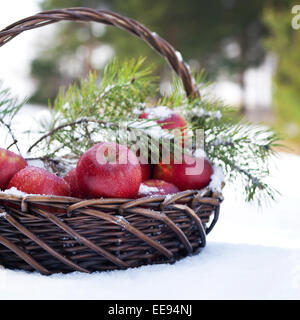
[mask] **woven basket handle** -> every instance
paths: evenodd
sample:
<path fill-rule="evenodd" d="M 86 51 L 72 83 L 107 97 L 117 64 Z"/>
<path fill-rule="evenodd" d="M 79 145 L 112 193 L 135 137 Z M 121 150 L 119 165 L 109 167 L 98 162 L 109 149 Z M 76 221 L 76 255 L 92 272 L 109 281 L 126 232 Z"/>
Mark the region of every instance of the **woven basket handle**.
<path fill-rule="evenodd" d="M 180 54 L 166 41 L 140 23 L 132 19 L 120 15 L 110 11 L 92 9 L 82 7 L 84 8 L 75 8 L 61 9 L 45 11 L 21 20 L 12 24 L 1 31 L 0 32 L 0 47 L 5 44 L 24 31 L 37 28 L 60 21 L 74 21 L 85 22 L 92 21 L 114 26 L 127 31 L 142 39 L 167 60 L 174 71 L 179 75 L 182 80 L 187 96 L 191 98 L 201 97 L 188 66 L 183 60 Z"/>

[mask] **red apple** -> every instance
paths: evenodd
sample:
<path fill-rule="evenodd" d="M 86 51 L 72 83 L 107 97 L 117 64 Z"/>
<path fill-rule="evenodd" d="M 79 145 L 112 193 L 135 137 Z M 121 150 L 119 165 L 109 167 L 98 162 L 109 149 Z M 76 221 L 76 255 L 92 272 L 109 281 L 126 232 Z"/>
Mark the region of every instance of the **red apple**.
<path fill-rule="evenodd" d="M 137 157 L 138 157 L 141 168 L 142 174 L 142 181 L 148 180 L 151 179 L 152 173 L 152 167 L 148 160 L 147 160 L 145 156 L 141 155 L 141 154 L 139 149 L 136 153 Z"/>
<path fill-rule="evenodd" d="M 173 194 L 179 192 L 179 189 L 174 185 L 165 181 L 156 179 L 151 179 L 153 180 L 148 180 L 143 182 L 140 186 L 139 192 L 137 197 L 139 198 L 154 195 L 164 195 Z"/>
<path fill-rule="evenodd" d="M 174 163 L 174 159 L 171 159 L 170 164 L 163 164 L 161 163 L 155 166 L 154 171 L 154 178 L 163 180 L 172 183 L 177 186 L 181 190 L 199 190 L 205 187 L 209 184 L 211 176 L 213 172 L 212 166 L 208 160 L 204 158 L 197 158 L 185 155 L 182 160 L 181 164 Z"/>
<path fill-rule="evenodd" d="M 135 198 L 138 192 L 142 179 L 141 167 L 138 159 L 133 152 L 126 147 L 112 142 L 101 142 L 103 143 L 96 144 L 82 155 L 77 164 L 76 172 L 78 181 L 79 188 L 84 191 L 89 197 L 134 198 Z"/>
<path fill-rule="evenodd" d="M 147 108 L 146 108 L 144 113 L 139 116 L 139 118 L 144 119 L 156 119 L 157 123 L 162 124 L 163 122 L 162 128 L 165 129 L 171 129 L 182 128 L 186 126 L 186 122 L 185 121 L 181 116 L 171 109 L 167 107 L 163 106 L 157 106 L 159 107 Z"/>
<path fill-rule="evenodd" d="M 8 150 L 0 148 L 0 190 L 5 190 L 7 187 L 12 177 L 19 171 L 27 166 L 27 164 L 24 158 Z"/>
<path fill-rule="evenodd" d="M 151 164 L 144 164 L 140 163 L 142 174 L 142 181 L 145 181 L 150 179 L 151 177 L 152 172 L 152 168 Z"/>
<path fill-rule="evenodd" d="M 78 183 L 78 181 L 76 173 L 76 168 L 75 168 L 71 170 L 64 176 L 64 180 L 70 185 L 70 188 L 71 196 L 77 198 L 84 198 L 83 194 L 80 189 Z"/>
<path fill-rule="evenodd" d="M 64 180 L 56 175 L 45 170 L 44 169 L 30 166 L 28 166 L 15 174 L 9 183 L 8 187 L 9 189 L 14 187 L 20 191 L 30 194 L 47 195 L 66 196 L 70 196 L 70 187 L 68 183 Z"/>

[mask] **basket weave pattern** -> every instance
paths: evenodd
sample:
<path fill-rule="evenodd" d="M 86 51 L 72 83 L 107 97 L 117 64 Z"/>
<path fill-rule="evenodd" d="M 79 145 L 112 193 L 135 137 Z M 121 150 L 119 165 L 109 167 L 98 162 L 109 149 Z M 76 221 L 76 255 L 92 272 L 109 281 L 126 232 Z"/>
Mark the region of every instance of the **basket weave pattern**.
<path fill-rule="evenodd" d="M 219 217 L 220 199 L 212 196 L 210 190 L 205 189 L 201 192 L 189 191 L 182 192 L 172 196 L 153 196 L 136 200 L 116 199 L 103 199 L 80 201 L 71 198 L 63 197 L 30 196 L 23 198 L 11 195 L 0 194 L 0 199 L 5 201 L 5 213 L 0 216 L 0 263 L 9 268 L 16 268 L 26 270 L 36 270 L 44 274 L 76 271 L 89 272 L 134 267 L 147 264 L 173 262 L 188 255 L 196 253 L 206 244 L 206 234 L 210 232 Z M 206 226 L 212 215 L 213 217 L 209 227 Z"/>
<path fill-rule="evenodd" d="M 0 193 L 0 264 L 8 268 L 39 272 L 47 275 L 60 272 L 66 273 L 74 271 L 89 272 L 118 269 L 124 269 L 148 264 L 165 263 L 172 263 L 188 255 L 195 254 L 206 245 L 206 235 L 213 229 L 218 219 L 222 194 L 212 192 L 209 188 L 198 191 L 184 191 L 171 196 L 152 196 L 135 200 L 129 199 L 106 199 L 84 200 L 67 197 L 43 196 L 30 196 L 22 197 Z M 86 8 L 73 8 L 69 9 L 46 11 L 19 21 L 0 31 L 0 47 L 24 31 L 36 28 L 63 20 L 76 21 L 93 21 L 115 26 L 125 30 L 141 38 L 145 41 L 168 61 L 173 70 L 181 77 L 188 97 L 200 97 L 186 63 L 180 57 L 169 43 L 136 21 L 108 11 L 99 11 Z"/>

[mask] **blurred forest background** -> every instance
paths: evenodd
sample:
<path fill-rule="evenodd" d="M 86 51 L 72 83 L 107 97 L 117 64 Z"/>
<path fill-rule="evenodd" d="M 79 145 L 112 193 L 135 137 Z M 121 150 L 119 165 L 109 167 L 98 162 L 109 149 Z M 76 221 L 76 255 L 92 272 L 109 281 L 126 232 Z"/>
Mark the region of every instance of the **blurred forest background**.
<path fill-rule="evenodd" d="M 194 70 L 205 69 L 209 79 L 219 83 L 234 83 L 235 87 L 223 87 L 223 91 L 236 90 L 238 98 L 233 101 L 239 111 L 251 120 L 268 122 L 289 139 L 291 147 L 300 153 L 300 31 L 292 28 L 291 21 L 296 16 L 292 12 L 292 7 L 298 3 L 292 0 L 254 0 L 250 1 L 232 0 L 213 0 L 209 1 L 199 0 L 153 0 L 149 1 L 133 0 L 43 0 L 39 2 L 41 11 L 56 8 L 86 6 L 97 9 L 109 9 L 138 20 L 167 40 L 179 51 Z M 86 76 L 91 69 L 101 71 L 107 62 L 115 55 L 122 59 L 132 57 L 147 56 L 147 63 L 154 63 L 155 73 L 161 76 L 166 90 L 170 71 L 164 60 L 139 39 L 120 30 L 98 24 L 61 23 L 56 25 L 55 34 L 48 38 L 40 47 L 36 58 L 32 61 L 31 74 L 36 84 L 36 90 L 30 102 L 46 104 L 49 98 L 54 99 L 60 86 L 66 86 L 80 77 Z"/>

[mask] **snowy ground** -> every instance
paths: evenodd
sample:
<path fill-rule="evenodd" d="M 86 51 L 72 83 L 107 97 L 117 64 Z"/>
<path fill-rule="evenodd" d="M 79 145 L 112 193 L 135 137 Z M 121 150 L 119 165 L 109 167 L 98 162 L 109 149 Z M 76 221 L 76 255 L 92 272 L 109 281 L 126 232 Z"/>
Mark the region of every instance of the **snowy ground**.
<path fill-rule="evenodd" d="M 299 189 L 300 173 L 300 157 L 282 153 L 274 163 L 272 183 L 282 194 L 277 203 L 262 209 L 244 203 L 239 191 L 227 185 L 224 191 L 225 200 L 222 205 L 220 219 L 212 233 L 208 237 L 207 247 L 197 256 L 187 258 L 173 265 L 167 265 L 147 266 L 129 270 L 99 273 L 90 275 L 75 273 L 67 275 L 43 276 L 36 273 L 30 274 L 23 272 L 0 269 L 0 299 L 300 299 L 300 193 Z M 33 116 L 32 108 L 27 108 L 19 120 L 24 125 L 29 123 L 29 117 Z M 34 115 L 39 116 L 36 108 Z M 27 143 L 24 135 L 24 146 Z"/>

